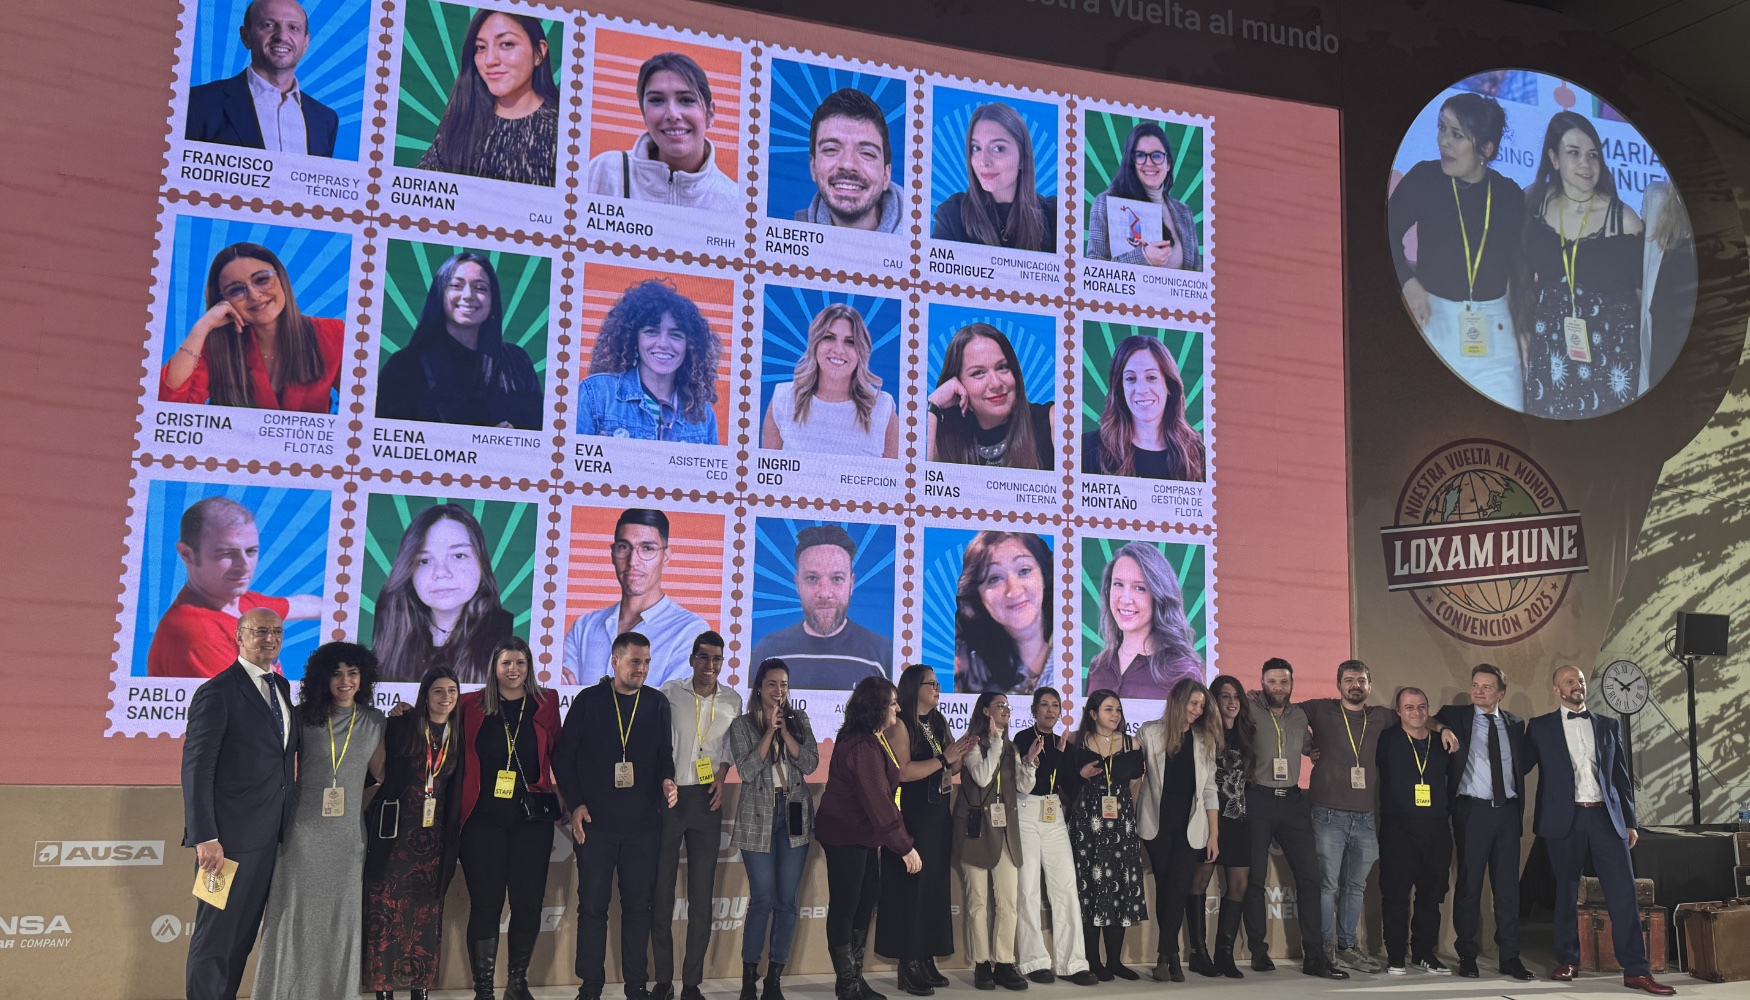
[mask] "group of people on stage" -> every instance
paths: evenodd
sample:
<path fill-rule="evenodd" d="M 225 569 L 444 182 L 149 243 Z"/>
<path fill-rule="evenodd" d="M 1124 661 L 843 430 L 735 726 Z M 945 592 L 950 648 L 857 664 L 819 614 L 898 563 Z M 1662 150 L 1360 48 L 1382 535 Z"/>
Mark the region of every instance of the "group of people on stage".
<path fill-rule="evenodd" d="M 1548 840 L 1556 874 L 1555 980 L 1574 979 L 1579 961 L 1576 904 L 1582 870 L 1595 870 L 1603 883 L 1625 985 L 1661 996 L 1675 991 L 1651 978 L 1639 928 L 1629 850 L 1637 839 L 1633 789 L 1617 724 L 1587 711 L 1585 673 L 1563 665 L 1550 678 L 1561 707 L 1527 722 L 1501 709 L 1507 682 L 1492 664 L 1474 667 L 1468 704 L 1433 711 L 1420 688 L 1401 687 L 1390 708 L 1371 703 L 1371 669 L 1354 659 L 1337 667 L 1337 697 L 1293 701 L 1294 669 L 1285 659 L 1265 662 L 1260 692 L 1227 675 L 1174 682 L 1160 717 L 1132 728 L 1116 691 L 1089 691 L 1075 732 L 1058 732 L 1063 699 L 1049 686 L 1031 692 L 1032 724 L 1011 737 L 1008 695 L 981 693 L 963 736 L 952 737 L 934 667 L 862 679 L 848 697 L 819 804 L 808 785 L 821 753 L 807 713 L 790 704 L 788 665 L 768 657 L 753 674 L 748 702 L 720 682 L 725 642 L 710 630 L 693 638 L 686 674 L 651 688 L 652 642 L 630 630 L 612 640 L 611 673 L 580 693 L 562 721 L 557 694 L 538 683 L 527 643 L 508 636 L 491 650 L 483 686 L 465 693 L 454 669 L 428 669 L 413 703 L 384 714 L 371 705 L 379 665 L 368 648 L 338 641 L 318 647 L 306 665 L 298 700 L 275 669 L 284 623 L 271 608 L 253 608 L 238 621 L 236 663 L 197 689 L 189 708 L 183 768 L 186 838 L 213 889 L 231 862 L 225 907 L 200 903 L 188 951 L 189 998 L 234 998 L 259 929 L 262 946 L 251 996 L 307 1000 L 409 989 L 420 999 L 437 981 L 445 893 L 459 859 L 471 901 L 465 944 L 478 1000 L 494 997 L 501 914 L 508 898 L 505 999 L 524 1000 L 557 825 L 571 836 L 580 879 L 576 963 L 580 1000 L 602 996 L 612 886 L 620 890 L 621 967 L 629 1000 L 674 997 L 673 909 L 682 849 L 689 883 L 679 1000 L 701 1000 L 728 768 L 741 779 L 730 842 L 741 852 L 749 885 L 740 1000 L 781 1000 L 810 841 L 822 844 L 829 896 L 826 929 L 838 1000 L 881 1000 L 863 973 L 872 922 L 875 953 L 898 961 L 897 988 L 918 997 L 950 984 L 934 961 L 956 953 L 951 872 L 961 875 L 966 948 L 977 989 L 1139 979 L 1122 961 L 1127 929 L 1147 921 L 1144 857 L 1155 888 L 1156 981 L 1243 976 L 1234 957 L 1244 924 L 1254 972 L 1271 972 L 1263 890 L 1273 843 L 1293 876 L 1306 974 L 1341 980 L 1356 972 L 1451 974 L 1435 953 L 1455 847 L 1458 869 L 1453 915 L 1459 976 L 1478 977 L 1482 881 L 1492 881 L 1499 972 L 1518 981 L 1535 978 L 1518 957 L 1518 866 L 1527 774 L 1541 771 L 1535 831 Z M 1378 861 L 1386 961 L 1369 956 L 1357 938 L 1365 886 Z M 1209 944 L 1205 893 L 1218 867 L 1223 881 L 1213 951 Z M 1041 929 L 1049 900 L 1051 948 Z"/>
<path fill-rule="evenodd" d="M 1648 186 L 1640 216 L 1622 200 L 1594 123 L 1576 111 L 1562 110 L 1551 116 L 1542 139 L 1534 181 L 1525 190 L 1490 165 L 1501 154 L 1506 114 L 1493 98 L 1461 92 L 1442 103 L 1437 128 L 1438 159 L 1416 163 L 1398 182 L 1387 205 L 1391 246 L 1404 299 L 1425 337 L 1448 365 L 1475 388 L 1504 406 L 1538 416 L 1572 419 L 1613 412 L 1638 398 L 1667 370 L 1689 328 L 1696 274 L 1693 231 L 1674 187 L 1662 181 Z M 1416 230 L 1413 260 L 1404 243 L 1411 227 Z"/>

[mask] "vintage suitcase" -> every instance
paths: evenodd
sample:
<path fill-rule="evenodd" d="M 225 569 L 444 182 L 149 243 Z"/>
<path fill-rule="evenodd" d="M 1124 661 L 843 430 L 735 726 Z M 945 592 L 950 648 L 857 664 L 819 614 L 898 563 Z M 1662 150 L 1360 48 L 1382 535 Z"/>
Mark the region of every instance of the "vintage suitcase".
<path fill-rule="evenodd" d="M 1689 973 L 1692 977 L 1711 982 L 1750 981 L 1750 901 L 1735 899 L 1722 902 L 1687 903 L 1678 906 L 1678 928 Z"/>
<path fill-rule="evenodd" d="M 1740 898 L 1750 898 L 1750 866 L 1741 865 L 1734 868 L 1734 896 Z"/>
<path fill-rule="evenodd" d="M 1736 863 L 1741 866 L 1750 866 L 1750 831 L 1741 830 L 1735 833 Z"/>
<path fill-rule="evenodd" d="M 1582 969 L 1597 972 L 1622 972 L 1622 966 L 1615 954 L 1609 911 L 1603 906 L 1581 905 L 1578 911 L 1578 924 Z M 1661 907 L 1645 906 L 1640 909 L 1641 930 L 1651 972 L 1661 973 L 1667 970 L 1667 915 Z"/>
<path fill-rule="evenodd" d="M 1597 878 L 1583 875 L 1578 901 L 1581 906 L 1593 905 L 1603 907 L 1606 902 L 1601 883 Z M 1654 880 L 1647 878 L 1636 878 L 1635 883 L 1637 906 L 1648 907 L 1654 905 Z"/>

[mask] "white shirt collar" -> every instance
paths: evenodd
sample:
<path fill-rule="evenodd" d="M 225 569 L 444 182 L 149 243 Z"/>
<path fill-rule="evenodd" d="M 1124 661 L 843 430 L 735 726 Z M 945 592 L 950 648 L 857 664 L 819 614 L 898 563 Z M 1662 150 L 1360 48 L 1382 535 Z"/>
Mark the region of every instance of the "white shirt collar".
<path fill-rule="evenodd" d="M 288 98 L 301 106 L 301 88 L 295 79 L 290 90 L 284 91 L 258 74 L 251 65 L 245 73 L 252 93 L 261 98 L 270 98 L 280 102 Z"/>
<path fill-rule="evenodd" d="M 251 678 L 258 684 L 263 678 L 271 675 L 271 671 L 255 664 L 239 655 L 238 662 L 251 674 Z"/>

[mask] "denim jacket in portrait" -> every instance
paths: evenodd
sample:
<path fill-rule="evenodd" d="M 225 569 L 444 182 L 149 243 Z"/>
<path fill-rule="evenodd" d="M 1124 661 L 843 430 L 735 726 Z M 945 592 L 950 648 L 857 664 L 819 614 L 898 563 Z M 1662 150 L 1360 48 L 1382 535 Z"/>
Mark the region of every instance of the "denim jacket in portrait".
<path fill-rule="evenodd" d="M 585 378 L 580 387 L 576 429 L 579 434 L 695 444 L 719 444 L 715 412 L 708 408 L 702 421 L 689 421 L 676 409 L 651 397 L 641 383 L 638 370 L 636 366 L 622 373 L 596 373 Z"/>

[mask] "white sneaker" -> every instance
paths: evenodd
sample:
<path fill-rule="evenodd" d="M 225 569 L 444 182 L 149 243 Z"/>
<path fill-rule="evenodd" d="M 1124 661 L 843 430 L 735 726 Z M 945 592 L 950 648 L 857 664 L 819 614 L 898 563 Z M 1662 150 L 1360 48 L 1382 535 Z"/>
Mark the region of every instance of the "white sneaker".
<path fill-rule="evenodd" d="M 1405 967 L 1401 965 L 1388 965 L 1386 972 L 1390 975 L 1395 976 L 1402 976 L 1407 975 L 1407 971 Z"/>

